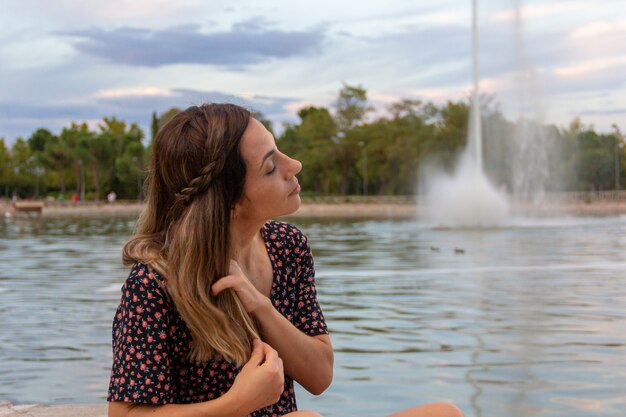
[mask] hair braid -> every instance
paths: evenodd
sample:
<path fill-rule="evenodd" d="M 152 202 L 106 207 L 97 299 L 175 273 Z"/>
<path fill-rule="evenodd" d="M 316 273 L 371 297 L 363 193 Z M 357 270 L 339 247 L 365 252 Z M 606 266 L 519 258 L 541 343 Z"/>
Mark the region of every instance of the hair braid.
<path fill-rule="evenodd" d="M 129 265 L 137 261 L 147 264 L 168 279 L 166 289 L 192 336 L 193 343 L 188 359 L 198 362 L 225 359 L 234 361 L 241 366 L 249 359 L 251 353 L 250 340 L 260 337 L 255 322 L 246 312 L 240 301 L 232 291 L 227 291 L 217 297 L 210 297 L 210 288 L 218 279 L 228 274 L 231 256 L 230 211 L 233 205 L 242 198 L 246 174 L 246 166 L 239 149 L 240 144 L 251 117 L 249 110 L 230 104 L 206 104 L 191 107 L 176 115 L 161 128 L 154 139 L 146 206 L 143 211 L 134 238 L 124 247 L 124 262 Z"/>
<path fill-rule="evenodd" d="M 189 205 L 195 196 L 208 190 L 215 180 L 221 173 L 224 167 L 225 160 L 223 156 L 222 156 L 217 159 L 212 161 L 201 169 L 200 174 L 191 180 L 188 186 L 184 188 L 179 192 L 174 196 L 186 206 Z"/>

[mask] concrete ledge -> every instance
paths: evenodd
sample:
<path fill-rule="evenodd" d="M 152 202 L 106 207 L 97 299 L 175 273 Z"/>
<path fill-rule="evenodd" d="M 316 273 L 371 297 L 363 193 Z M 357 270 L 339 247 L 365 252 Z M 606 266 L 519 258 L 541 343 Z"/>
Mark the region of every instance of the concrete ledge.
<path fill-rule="evenodd" d="M 107 417 L 107 404 L 65 405 L 14 405 L 6 401 L 0 401 L 0 417 Z"/>

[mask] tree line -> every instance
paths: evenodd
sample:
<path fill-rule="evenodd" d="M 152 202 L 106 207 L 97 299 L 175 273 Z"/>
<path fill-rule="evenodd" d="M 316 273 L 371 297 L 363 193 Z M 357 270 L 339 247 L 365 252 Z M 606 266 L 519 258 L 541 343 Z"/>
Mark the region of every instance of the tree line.
<path fill-rule="evenodd" d="M 418 171 L 434 161 L 443 170 L 452 170 L 460 152 L 466 147 L 470 108 L 469 100 L 449 101 L 442 105 L 404 98 L 380 110 L 369 105 L 364 87 L 344 84 L 331 107 L 302 107 L 296 122 L 288 123 L 276 138 L 278 148 L 302 162 L 304 168 L 299 176 L 304 195 L 413 195 L 419 191 Z M 105 117 L 94 130 L 85 123 L 73 123 L 56 135 L 45 128 L 38 129 L 28 138 L 18 138 L 10 148 L 0 137 L 0 196 L 68 198 L 74 194 L 81 199 L 101 200 L 112 190 L 122 199 L 141 199 L 151 148 L 145 134 L 137 124 L 129 124 L 114 117 Z M 615 189 L 625 183 L 626 161 L 622 136 L 616 126 L 613 133 L 599 133 L 576 118 L 567 128 L 540 124 L 526 120 L 508 121 L 489 97 L 482 97 L 482 110 L 485 170 L 494 183 L 512 192 L 519 191 L 522 170 L 542 170 L 546 191 L 578 191 Z M 159 115 L 153 111 L 150 136 L 154 137 L 159 127 L 181 110 L 173 108 Z M 523 136 L 541 137 L 542 153 L 530 149 Z M 257 111 L 254 116 L 272 131 L 272 123 Z"/>

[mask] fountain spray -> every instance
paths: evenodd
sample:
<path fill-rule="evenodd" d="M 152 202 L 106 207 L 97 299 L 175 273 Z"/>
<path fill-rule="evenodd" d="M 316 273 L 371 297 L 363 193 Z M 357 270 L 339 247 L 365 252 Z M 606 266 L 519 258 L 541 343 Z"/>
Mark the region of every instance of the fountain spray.
<path fill-rule="evenodd" d="M 485 175 L 483 168 L 481 122 L 479 96 L 478 35 L 477 24 L 477 0 L 473 0 L 472 33 L 472 51 L 473 85 L 472 100 L 467 146 L 462 154 L 452 175 L 440 170 L 432 168 L 424 170 L 421 176 L 422 183 L 425 190 L 426 210 L 426 217 L 437 226 L 454 227 L 484 227 L 497 226 L 505 223 L 509 216 L 509 205 L 505 195 L 496 189 Z"/>

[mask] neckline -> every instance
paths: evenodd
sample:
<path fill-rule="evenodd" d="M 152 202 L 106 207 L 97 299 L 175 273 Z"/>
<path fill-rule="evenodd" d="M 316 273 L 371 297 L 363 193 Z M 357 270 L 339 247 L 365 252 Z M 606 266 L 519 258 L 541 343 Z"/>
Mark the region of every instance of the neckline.
<path fill-rule="evenodd" d="M 272 220 L 268 220 L 263 226 L 260 230 L 261 235 L 266 248 L 266 252 L 269 258 L 272 268 L 272 283 L 269 298 L 272 302 L 272 305 L 275 298 L 275 294 L 277 285 L 278 269 L 275 257 L 271 252 L 271 244 L 269 238 L 269 230 Z"/>

